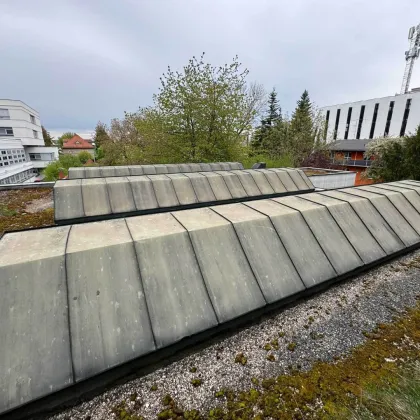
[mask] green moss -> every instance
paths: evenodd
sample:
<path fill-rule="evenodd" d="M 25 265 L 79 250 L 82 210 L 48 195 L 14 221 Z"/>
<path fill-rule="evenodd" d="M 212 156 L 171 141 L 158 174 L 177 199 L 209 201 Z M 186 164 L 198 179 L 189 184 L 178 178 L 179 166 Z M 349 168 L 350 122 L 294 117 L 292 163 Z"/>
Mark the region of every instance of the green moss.
<path fill-rule="evenodd" d="M 223 389 L 221 390 L 220 390 L 215 393 L 215 397 L 218 398 L 224 397 L 226 393 L 226 391 L 227 390 Z"/>
<path fill-rule="evenodd" d="M 280 333 L 279 331 L 279 337 L 281 338 L 285 336 L 285 333 L 281 331 Z"/>
<path fill-rule="evenodd" d="M 268 342 L 267 344 L 265 344 L 263 348 L 265 349 L 263 350 L 269 351 L 273 348 L 272 347 Z"/>
<path fill-rule="evenodd" d="M 275 356 L 272 354 L 268 354 L 270 355 L 267 355 L 266 359 L 272 362 L 275 361 Z"/>
<path fill-rule="evenodd" d="M 191 379 L 191 383 L 194 387 L 198 387 L 202 385 L 203 382 L 201 378 L 194 378 L 196 379 Z"/>
<path fill-rule="evenodd" d="M 298 345 L 294 342 L 292 342 L 288 344 L 287 349 L 292 352 L 294 351 L 297 346 Z"/>
<path fill-rule="evenodd" d="M 276 350 L 280 349 L 279 348 L 279 344 L 278 339 L 273 339 L 270 343 L 272 347 Z"/>
<path fill-rule="evenodd" d="M 149 389 L 152 391 L 157 391 L 158 387 L 156 384 L 152 384 L 151 388 Z"/>
<path fill-rule="evenodd" d="M 172 397 L 168 394 L 166 394 L 162 400 L 162 404 L 165 406 L 171 405 L 173 402 L 174 401 Z"/>
<path fill-rule="evenodd" d="M 324 334 L 315 332 L 316 331 L 312 331 L 310 334 L 311 339 L 316 340 L 324 338 Z"/>
<path fill-rule="evenodd" d="M 127 404 L 123 401 L 111 410 L 117 420 L 144 420 L 143 416 L 137 415 L 131 410 L 131 409 L 127 407 Z"/>
<path fill-rule="evenodd" d="M 243 365 L 246 365 L 247 361 L 247 357 L 242 353 L 238 353 L 235 357 L 235 363 L 239 363 Z"/>
<path fill-rule="evenodd" d="M 191 373 L 196 373 L 197 369 L 196 367 L 191 367 L 190 370 Z"/>
<path fill-rule="evenodd" d="M 312 316 L 311 315 L 308 319 L 308 323 L 311 324 L 314 322 L 314 317 Z"/>
<path fill-rule="evenodd" d="M 251 380 L 251 382 L 255 385 L 259 385 L 259 381 L 256 377 L 252 377 Z"/>

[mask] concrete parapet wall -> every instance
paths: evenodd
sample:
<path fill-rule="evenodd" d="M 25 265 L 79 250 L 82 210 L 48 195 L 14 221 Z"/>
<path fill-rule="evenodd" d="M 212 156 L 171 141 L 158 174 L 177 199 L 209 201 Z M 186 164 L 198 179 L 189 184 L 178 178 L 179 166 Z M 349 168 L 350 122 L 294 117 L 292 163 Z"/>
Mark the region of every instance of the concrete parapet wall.
<path fill-rule="evenodd" d="M 268 199 L 65 226 L 61 226 L 6 234 L 0 242 L 0 414 L 132 360 L 140 358 L 248 314 L 302 293 L 325 282 L 342 278 L 404 250 L 420 245 L 420 183 L 413 181 L 401 182 Z M 247 182 L 258 184 L 258 176 L 246 175 Z M 85 180 L 74 180 L 71 185 L 77 189 Z M 186 189 L 181 181 L 174 191 Z M 123 187 L 117 194 L 128 194 Z"/>

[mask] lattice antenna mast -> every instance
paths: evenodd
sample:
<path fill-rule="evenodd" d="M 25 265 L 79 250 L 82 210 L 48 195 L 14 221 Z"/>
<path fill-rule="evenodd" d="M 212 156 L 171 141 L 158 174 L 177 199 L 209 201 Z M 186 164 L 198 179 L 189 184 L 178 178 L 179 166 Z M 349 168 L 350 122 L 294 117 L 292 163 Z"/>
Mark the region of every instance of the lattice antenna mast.
<path fill-rule="evenodd" d="M 408 92 L 413 69 L 414 65 L 415 59 L 419 57 L 420 53 L 420 23 L 417 27 L 413 26 L 409 30 L 408 38 L 410 43 L 409 46 L 409 50 L 405 52 L 406 61 L 406 65 L 402 84 L 401 89 L 401 94 L 404 94 Z"/>

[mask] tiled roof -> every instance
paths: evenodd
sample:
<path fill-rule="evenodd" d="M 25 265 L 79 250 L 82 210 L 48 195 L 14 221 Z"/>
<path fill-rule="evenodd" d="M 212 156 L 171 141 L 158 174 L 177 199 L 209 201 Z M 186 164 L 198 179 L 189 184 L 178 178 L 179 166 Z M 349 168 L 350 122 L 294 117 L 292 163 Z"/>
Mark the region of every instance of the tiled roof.
<path fill-rule="evenodd" d="M 78 135 L 76 133 L 76 135 L 69 139 L 63 143 L 63 149 L 94 149 L 94 146 L 87 140 L 82 138 Z"/>

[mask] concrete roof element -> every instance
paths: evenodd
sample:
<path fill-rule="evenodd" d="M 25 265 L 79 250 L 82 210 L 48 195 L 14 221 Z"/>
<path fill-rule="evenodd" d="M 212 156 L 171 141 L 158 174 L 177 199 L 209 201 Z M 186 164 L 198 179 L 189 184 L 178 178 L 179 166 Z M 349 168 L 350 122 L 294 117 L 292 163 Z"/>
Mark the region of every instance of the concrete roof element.
<path fill-rule="evenodd" d="M 11 233 L 6 234 L 0 242 L 0 335 L 3 341 L 0 356 L 0 414 L 4 412 L 127 362 L 234 319 L 328 281 L 353 273 L 355 269 L 380 261 L 414 245 L 420 245 L 420 183 L 413 181 L 393 183 L 277 198 L 261 199 L 239 203 Z M 72 184 L 74 189 L 92 181 L 101 186 L 107 185 L 106 179 L 85 179 Z M 146 176 L 134 177 L 151 180 Z"/>
<path fill-rule="evenodd" d="M 148 213 L 160 211 L 165 208 L 170 209 L 188 207 L 201 207 L 209 204 L 231 202 L 236 199 L 258 197 L 270 197 L 301 192 L 309 192 L 314 190 L 313 185 L 302 171 L 293 169 L 265 169 L 261 170 L 241 170 L 176 173 L 129 176 L 119 176 L 96 178 L 89 178 L 56 181 L 54 189 L 57 205 L 55 209 L 55 218 L 58 223 L 78 219 L 99 220 L 113 217 L 118 214 L 125 215 L 131 215 Z M 85 176 L 89 174 L 91 169 L 97 170 L 100 168 L 86 168 Z M 117 168 L 126 173 L 127 167 Z"/>

